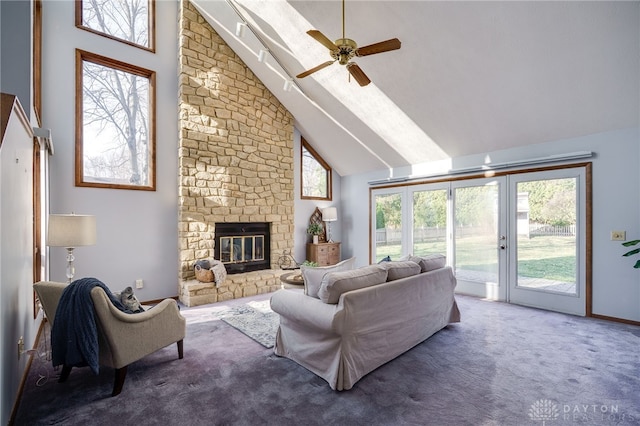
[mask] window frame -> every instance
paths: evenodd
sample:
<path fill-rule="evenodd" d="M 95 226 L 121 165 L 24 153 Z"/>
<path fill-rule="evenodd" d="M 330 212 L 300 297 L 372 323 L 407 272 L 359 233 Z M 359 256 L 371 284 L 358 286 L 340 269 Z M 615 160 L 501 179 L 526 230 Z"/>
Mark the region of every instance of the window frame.
<path fill-rule="evenodd" d="M 155 98 L 156 72 L 124 62 L 82 50 L 76 48 L 76 110 L 75 173 L 75 185 L 81 187 L 91 187 L 156 191 L 156 105 Z M 149 86 L 148 115 L 148 130 L 149 148 L 148 185 L 140 185 L 113 183 L 103 183 L 84 180 L 84 150 L 83 139 L 84 125 L 83 121 L 84 103 L 84 74 L 83 70 L 85 61 L 91 63 L 125 72 L 148 79 Z"/>
<path fill-rule="evenodd" d="M 333 172 L 331 167 L 311 146 L 303 137 L 301 137 L 300 160 L 300 195 L 301 199 L 312 200 L 319 200 L 332 201 L 332 176 Z M 327 180 L 326 197 L 321 197 L 309 196 L 304 194 L 304 152 L 305 148 L 309 152 L 314 159 L 324 168 L 327 175 Z"/>
<path fill-rule="evenodd" d="M 155 53 L 155 0 L 147 0 L 148 18 L 148 47 L 101 31 L 83 24 L 83 4 L 84 0 L 75 0 L 75 26 L 80 29 L 83 30 L 135 47 Z"/>

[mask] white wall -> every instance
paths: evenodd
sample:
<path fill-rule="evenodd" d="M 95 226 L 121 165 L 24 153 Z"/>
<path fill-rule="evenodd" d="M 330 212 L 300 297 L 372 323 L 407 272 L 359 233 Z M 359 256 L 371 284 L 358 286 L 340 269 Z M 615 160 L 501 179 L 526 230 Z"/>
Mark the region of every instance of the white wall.
<path fill-rule="evenodd" d="M 78 29 L 74 26 L 74 1 L 44 1 L 43 6 L 43 127 L 52 129 L 55 153 L 51 160 L 51 213 L 94 214 L 97 218 L 97 245 L 89 247 L 82 247 L 75 250 L 76 277 L 93 276 L 101 280 L 113 290 L 118 291 L 142 278 L 145 283 L 144 289 L 135 290 L 141 300 L 151 300 L 178 295 L 177 212 L 177 138 L 178 134 L 177 81 L 177 35 L 178 1 L 156 1 L 156 54 Z M 156 71 L 157 130 L 156 135 L 157 160 L 156 164 L 157 188 L 155 192 L 130 190 L 74 187 L 75 53 L 76 48 L 110 57 Z M 65 282 L 65 248 L 50 248 L 51 264 L 50 279 Z"/>
<path fill-rule="evenodd" d="M 494 163 L 541 157 L 585 150 L 594 152 L 593 165 L 593 228 L 593 313 L 636 321 L 640 321 L 640 271 L 632 268 L 634 260 L 620 256 L 626 251 L 619 242 L 610 241 L 610 231 L 615 230 L 626 230 L 628 239 L 640 239 L 640 170 L 637 165 L 640 155 L 640 129 L 634 128 L 539 144 L 526 147 L 452 159 L 449 163 L 440 163 L 419 168 L 421 173 L 440 171 L 448 165 L 455 169 L 483 165 L 488 155 Z M 358 265 L 369 263 L 369 188 L 368 181 L 387 177 L 387 173 L 379 172 L 363 175 L 342 177 L 342 227 L 343 257 L 356 256 Z M 411 175 L 412 169 L 394 170 L 394 176 Z"/>
<path fill-rule="evenodd" d="M 31 37 L 32 31 L 31 23 L 32 11 L 32 1 L 0 1 L 0 26 L 2 30 L 2 37 L 0 37 L 0 50 L 2 54 L 0 58 L 0 92 L 17 95 L 21 104 L 28 117 L 31 115 L 32 105 L 31 67 L 32 61 Z"/>

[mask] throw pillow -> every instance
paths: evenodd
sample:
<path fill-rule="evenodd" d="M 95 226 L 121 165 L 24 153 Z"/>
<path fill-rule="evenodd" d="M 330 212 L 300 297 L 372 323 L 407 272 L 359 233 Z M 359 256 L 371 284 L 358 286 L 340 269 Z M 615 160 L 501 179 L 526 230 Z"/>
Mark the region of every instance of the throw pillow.
<path fill-rule="evenodd" d="M 413 261 L 407 260 L 409 261 L 393 261 L 384 263 L 383 265 L 386 269 L 388 273 L 387 281 L 392 281 L 403 278 L 415 275 L 421 273 L 421 266 L 417 263 Z"/>
<path fill-rule="evenodd" d="M 446 256 L 439 254 L 431 254 L 433 255 L 421 256 L 419 263 L 421 267 L 421 272 L 426 272 L 441 268 L 446 266 Z"/>
<path fill-rule="evenodd" d="M 324 303 L 331 304 L 336 304 L 343 293 L 384 283 L 387 279 L 387 271 L 385 267 L 378 265 L 371 265 L 348 271 L 333 272 L 326 274 L 323 279 L 322 284 L 318 292 L 319 297 Z"/>
<path fill-rule="evenodd" d="M 387 256 L 383 258 L 377 263 L 380 264 L 381 264 L 385 262 L 390 262 L 391 260 L 390 256 Z"/>
<path fill-rule="evenodd" d="M 340 271 L 351 270 L 353 269 L 355 262 L 355 257 L 353 257 L 342 261 L 334 265 L 321 267 L 315 267 L 301 266 L 301 273 L 303 277 L 305 289 L 305 294 L 318 299 L 318 291 L 322 283 L 323 278 L 327 273 Z"/>

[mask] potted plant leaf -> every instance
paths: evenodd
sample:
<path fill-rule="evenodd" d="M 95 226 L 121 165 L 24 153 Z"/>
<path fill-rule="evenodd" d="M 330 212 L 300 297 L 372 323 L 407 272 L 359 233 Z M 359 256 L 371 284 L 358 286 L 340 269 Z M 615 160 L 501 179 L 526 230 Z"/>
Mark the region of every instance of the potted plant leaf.
<path fill-rule="evenodd" d="M 311 234 L 313 237 L 313 242 L 314 244 L 318 244 L 319 235 L 320 235 L 324 232 L 323 228 L 321 224 L 316 222 L 312 222 L 314 223 L 310 223 L 307 229 L 307 233 Z"/>
<path fill-rule="evenodd" d="M 623 256 L 627 257 L 635 255 L 639 253 L 640 253 L 640 248 L 635 248 L 623 254 Z M 640 239 L 636 239 L 638 240 L 634 240 L 622 243 L 623 246 L 628 247 L 634 246 L 640 243 Z M 633 267 L 637 269 L 640 269 L 640 260 L 637 260 Z"/>

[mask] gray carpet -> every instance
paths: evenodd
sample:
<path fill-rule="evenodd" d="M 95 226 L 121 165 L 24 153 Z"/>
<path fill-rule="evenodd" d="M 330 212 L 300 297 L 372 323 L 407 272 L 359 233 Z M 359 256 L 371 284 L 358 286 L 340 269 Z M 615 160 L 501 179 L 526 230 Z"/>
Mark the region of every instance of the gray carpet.
<path fill-rule="evenodd" d="M 188 321 L 184 360 L 178 360 L 175 344 L 131 365 L 123 391 L 118 397 L 110 398 L 114 370 L 103 368 L 97 377 L 88 368 L 74 369 L 66 384 L 56 383 L 50 363 L 34 362 L 19 409 L 16 425 L 56 424 L 181 425 L 505 425 L 640 425 L 640 327 L 571 316 L 462 296 L 457 296 L 463 321 L 447 327 L 416 347 L 366 376 L 349 391 L 332 391 L 324 381 L 288 359 L 276 357 L 273 352 L 219 319 L 209 306 L 182 310 Z M 48 380 L 38 378 L 46 370 L 50 376 Z"/>

